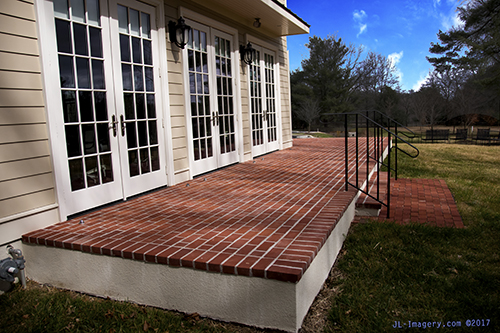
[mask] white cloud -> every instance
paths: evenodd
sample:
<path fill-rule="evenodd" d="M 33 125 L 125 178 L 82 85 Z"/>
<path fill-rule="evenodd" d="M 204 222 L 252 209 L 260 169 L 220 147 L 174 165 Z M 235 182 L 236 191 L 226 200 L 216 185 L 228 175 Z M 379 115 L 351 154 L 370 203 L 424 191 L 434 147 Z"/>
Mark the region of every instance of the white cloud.
<path fill-rule="evenodd" d="M 367 25 L 368 24 L 360 24 L 360 29 L 357 35 L 357 37 L 366 31 Z"/>
<path fill-rule="evenodd" d="M 430 74 L 428 71 L 426 74 L 421 74 L 420 79 L 415 84 L 412 88 L 412 90 L 416 92 L 420 90 L 420 89 L 424 84 L 427 80 Z"/>
<path fill-rule="evenodd" d="M 399 82 L 402 82 L 403 77 L 403 73 L 401 71 L 397 66 L 403 56 L 403 51 L 399 52 L 395 52 L 389 55 L 388 58 L 392 65 L 396 70 L 395 75 L 399 78 Z"/>
<path fill-rule="evenodd" d="M 365 11 L 363 10 L 355 10 L 353 13 L 353 19 L 357 24 L 358 28 L 359 26 L 359 31 L 357 35 L 357 37 L 358 37 L 365 32 L 366 32 L 367 26 L 367 24 L 362 22 L 367 18 L 367 15 Z"/>
<path fill-rule="evenodd" d="M 398 52 L 400 53 L 395 52 L 389 55 L 388 58 L 392 63 L 395 67 L 397 65 L 403 56 L 404 51 Z"/>
<path fill-rule="evenodd" d="M 441 22 L 442 25 L 445 30 L 449 30 L 453 27 L 458 27 L 463 24 L 463 23 L 458 16 L 458 12 L 453 12 L 448 15 L 440 14 Z"/>
<path fill-rule="evenodd" d="M 365 17 L 366 19 L 367 15 L 365 11 L 363 10 L 357 11 L 359 10 L 355 10 L 353 13 L 353 19 L 358 22 L 361 22 Z"/>

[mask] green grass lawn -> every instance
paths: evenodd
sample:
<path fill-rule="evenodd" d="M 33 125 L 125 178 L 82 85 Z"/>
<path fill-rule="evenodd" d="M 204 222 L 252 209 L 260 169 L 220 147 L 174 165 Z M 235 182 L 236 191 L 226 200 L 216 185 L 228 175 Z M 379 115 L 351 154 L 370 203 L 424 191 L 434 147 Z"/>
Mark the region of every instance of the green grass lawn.
<path fill-rule="evenodd" d="M 434 325 L 433 331 L 437 330 L 437 325 L 456 325 L 460 322 L 461 327 L 447 328 L 440 327 L 439 332 L 490 332 L 500 331 L 500 147 L 449 145 L 418 145 L 421 155 L 415 160 L 402 156 L 398 167 L 400 177 L 411 178 L 440 178 L 445 179 L 455 198 L 466 228 L 462 229 L 440 228 L 417 225 L 400 226 L 393 223 L 374 222 L 353 226 L 343 248 L 343 255 L 336 267 L 340 272 L 335 279 L 329 281 L 329 287 L 338 290 L 329 314 L 329 324 L 325 331 L 361 332 L 416 331 L 408 325 Z M 467 319 L 478 320 L 481 327 L 467 327 Z M 403 328 L 393 328 L 396 324 Z"/>
<path fill-rule="evenodd" d="M 410 321 L 421 324 L 431 322 L 448 323 L 460 321 L 461 327 L 424 330 L 434 332 L 479 332 L 500 331 L 500 147 L 419 144 L 421 154 L 415 161 L 400 154 L 400 177 L 427 178 L 444 178 L 455 197 L 466 228 L 462 229 L 439 228 L 416 225 L 401 226 L 390 223 L 375 222 L 353 226 L 346 240 L 342 254 L 325 286 L 335 294 L 329 300 L 331 304 L 324 330 L 328 332 L 397 332 L 401 331 L 420 332 L 420 329 L 405 329 Z M 0 296 L 0 331 L 16 332 L 271 332 L 199 318 L 196 314 L 188 316 L 174 312 L 93 297 L 30 283 L 27 290 L 22 290 L 18 284 L 14 291 Z M 467 319 L 478 320 L 483 327 L 466 327 Z M 402 328 L 392 328 L 398 321 Z"/>

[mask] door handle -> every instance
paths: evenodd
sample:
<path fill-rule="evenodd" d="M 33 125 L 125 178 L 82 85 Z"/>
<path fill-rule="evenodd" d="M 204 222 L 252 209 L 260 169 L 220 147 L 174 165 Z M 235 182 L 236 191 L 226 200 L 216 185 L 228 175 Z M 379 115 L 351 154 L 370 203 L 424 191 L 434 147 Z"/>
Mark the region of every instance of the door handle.
<path fill-rule="evenodd" d="M 213 126 L 219 125 L 219 115 L 218 111 L 214 111 L 216 112 L 212 112 L 212 118 Z"/>
<path fill-rule="evenodd" d="M 265 120 L 267 120 L 267 110 L 263 110 L 262 118 Z"/>
<path fill-rule="evenodd" d="M 117 126 L 118 122 L 116 120 L 116 116 L 114 115 L 112 115 L 111 126 L 107 127 L 110 129 L 113 129 L 113 136 L 116 137 L 117 135 Z"/>
<path fill-rule="evenodd" d="M 122 115 L 120 115 L 121 132 L 121 135 L 124 136 L 125 136 L 125 123 L 126 123 L 124 119 L 124 116 Z"/>

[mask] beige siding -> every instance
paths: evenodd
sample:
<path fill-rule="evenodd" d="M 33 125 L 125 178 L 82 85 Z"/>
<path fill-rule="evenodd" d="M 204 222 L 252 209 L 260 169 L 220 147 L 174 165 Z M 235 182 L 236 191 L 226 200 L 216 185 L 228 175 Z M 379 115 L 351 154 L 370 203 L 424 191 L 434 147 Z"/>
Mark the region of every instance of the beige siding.
<path fill-rule="evenodd" d="M 16 214 L 21 214 L 43 206 L 55 204 L 54 179 L 48 145 L 48 134 L 45 114 L 35 16 L 33 1 L 3 0 L 0 3 L 0 219 Z M 22 222 L 11 221 L 13 224 Z"/>

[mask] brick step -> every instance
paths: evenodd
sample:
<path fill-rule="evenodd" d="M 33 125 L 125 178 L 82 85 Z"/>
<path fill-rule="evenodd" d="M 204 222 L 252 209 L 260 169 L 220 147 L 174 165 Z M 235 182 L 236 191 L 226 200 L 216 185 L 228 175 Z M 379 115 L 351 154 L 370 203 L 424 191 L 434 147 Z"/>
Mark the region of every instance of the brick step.
<path fill-rule="evenodd" d="M 356 216 L 379 216 L 380 212 L 382 208 L 382 204 L 369 196 L 363 193 L 361 193 L 356 203 Z M 385 201 L 387 193 L 387 172 L 380 172 L 379 176 L 380 178 L 379 191 L 379 198 L 383 200 L 380 201 Z M 377 175 L 378 174 L 374 173 L 371 178 L 368 185 L 368 193 L 376 198 L 377 194 Z"/>

